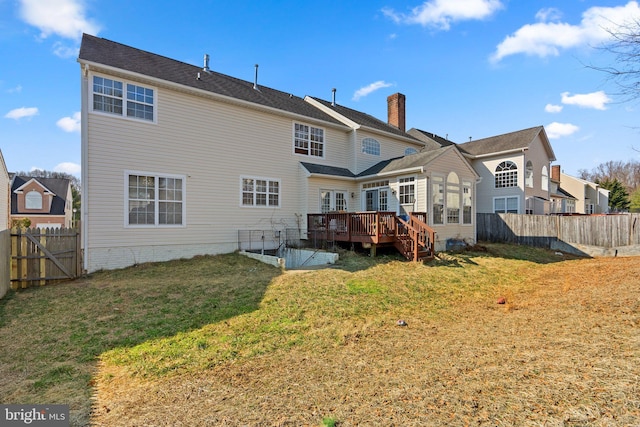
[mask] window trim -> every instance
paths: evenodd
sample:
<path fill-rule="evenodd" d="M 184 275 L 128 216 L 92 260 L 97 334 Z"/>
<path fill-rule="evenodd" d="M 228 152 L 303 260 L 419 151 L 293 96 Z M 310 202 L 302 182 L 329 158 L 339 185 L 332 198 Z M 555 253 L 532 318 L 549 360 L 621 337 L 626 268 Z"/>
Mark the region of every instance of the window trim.
<path fill-rule="evenodd" d="M 42 193 L 34 189 L 33 189 L 24 194 L 25 211 L 26 210 L 42 210 L 44 202 Z M 35 201 L 33 195 L 35 195 L 39 196 L 37 200 L 39 205 L 40 206 L 36 207 L 29 206 L 29 202 L 32 201 L 31 202 Z M 32 195 L 30 198 L 29 195 Z"/>
<path fill-rule="evenodd" d="M 404 156 L 408 156 L 411 155 L 416 154 L 419 152 L 416 148 L 412 147 L 406 147 L 404 151 Z"/>
<path fill-rule="evenodd" d="M 533 164 L 530 159 L 526 162 L 525 171 L 525 186 L 528 188 L 534 188 L 534 171 Z"/>
<path fill-rule="evenodd" d="M 320 213 L 341 212 L 347 212 L 349 203 L 348 200 L 348 196 L 349 194 L 347 190 L 339 189 L 327 189 L 323 188 L 319 190 Z M 326 211 L 324 210 L 323 201 L 323 194 L 327 194 L 329 198 L 329 209 Z M 344 204 L 344 209 L 338 209 L 338 194 L 340 194 L 343 196 Z"/>
<path fill-rule="evenodd" d="M 519 214 L 520 212 L 520 197 L 516 195 L 507 195 L 505 196 L 499 196 L 493 197 L 492 207 L 493 209 L 493 213 L 514 213 Z M 516 199 L 517 205 L 516 212 L 510 212 L 507 208 L 507 199 Z M 499 199 L 504 199 L 505 203 L 505 211 L 503 212 L 497 212 L 496 209 L 496 200 L 498 200 Z"/>
<path fill-rule="evenodd" d="M 361 152 L 364 154 L 379 157 L 381 154 L 381 145 L 379 141 L 374 138 L 370 137 L 364 137 L 361 143 Z"/>
<path fill-rule="evenodd" d="M 126 120 L 130 120 L 141 123 L 157 124 L 158 96 L 159 96 L 157 87 L 136 81 L 121 78 L 113 76 L 106 75 L 99 73 L 91 73 L 89 81 L 88 98 L 89 113 L 101 115 L 107 117 L 114 117 Z M 122 113 L 116 113 L 100 110 L 94 108 L 94 95 L 97 93 L 93 91 L 95 77 L 112 80 L 122 83 Z M 149 89 L 153 91 L 153 104 L 142 103 L 135 101 L 129 101 L 127 98 L 128 85 Z M 128 108 L 127 105 L 129 102 L 146 105 L 152 105 L 153 111 L 153 119 L 150 120 L 127 115 Z"/>
<path fill-rule="evenodd" d="M 541 189 L 544 191 L 549 191 L 549 174 L 548 170 L 547 165 L 543 165 L 542 169 L 541 170 Z"/>
<path fill-rule="evenodd" d="M 292 151 L 295 155 L 308 157 L 322 159 L 326 158 L 326 129 L 321 127 L 315 126 L 304 122 L 294 121 L 292 124 Z M 299 152 L 297 150 L 304 150 L 304 148 L 301 148 L 296 145 L 297 141 L 296 130 L 297 125 L 303 126 L 307 126 L 309 129 L 307 141 L 307 153 Z M 322 131 L 322 139 L 321 145 L 322 156 L 311 154 L 312 150 L 311 129 L 314 129 Z"/>
<path fill-rule="evenodd" d="M 245 175 L 241 175 L 239 179 L 239 207 L 251 209 L 280 209 L 282 205 L 282 183 L 281 179 L 258 176 Z M 244 179 L 251 179 L 255 181 L 258 180 L 267 182 L 266 199 L 267 205 L 260 205 L 256 204 L 256 196 L 258 193 L 255 187 L 252 191 L 253 197 L 253 204 L 249 205 L 244 203 L 244 194 L 249 192 L 244 190 Z M 277 194 L 278 198 L 278 205 L 270 205 L 270 194 Z M 277 183 L 278 191 L 277 193 L 271 193 L 270 191 L 271 183 Z"/>
<path fill-rule="evenodd" d="M 185 175 L 143 171 L 131 170 L 125 170 L 123 175 L 124 193 L 124 227 L 137 229 L 146 228 L 186 228 L 187 224 L 186 209 L 187 199 L 186 186 L 187 176 Z M 132 176 L 151 176 L 155 178 L 154 187 L 154 224 L 130 224 L 129 221 L 129 177 Z M 182 224 L 159 224 L 159 218 L 160 212 L 158 208 L 160 202 L 158 183 L 160 178 L 182 179 Z"/>
<path fill-rule="evenodd" d="M 518 165 L 514 162 L 510 160 L 506 160 L 501 162 L 495 167 L 494 172 L 494 188 L 514 188 L 519 186 Z M 499 181 L 502 185 L 498 185 Z M 506 183 L 511 185 L 503 185 Z M 501 170 L 497 169 L 501 168 Z"/>

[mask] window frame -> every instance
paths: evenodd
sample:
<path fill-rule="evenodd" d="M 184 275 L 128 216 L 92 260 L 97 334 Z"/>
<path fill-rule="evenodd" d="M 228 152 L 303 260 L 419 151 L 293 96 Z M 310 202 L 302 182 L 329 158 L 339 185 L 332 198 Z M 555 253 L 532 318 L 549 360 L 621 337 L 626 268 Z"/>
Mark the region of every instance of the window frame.
<path fill-rule="evenodd" d="M 408 156 L 411 155 L 416 154 L 419 152 L 416 148 L 410 147 L 406 147 L 404 151 L 404 156 Z"/>
<path fill-rule="evenodd" d="M 295 121 L 292 126 L 293 153 L 302 156 L 318 158 L 325 158 L 326 152 L 326 131 L 324 128 L 311 125 L 307 123 Z M 322 141 L 313 141 L 312 137 L 314 134 L 313 130 L 321 132 Z M 301 138 L 302 132 L 297 127 L 304 127 L 308 128 L 304 134 L 306 134 L 306 138 Z M 314 151 L 322 153 L 320 155 L 316 154 L 312 154 Z M 314 148 L 314 144 L 320 146 Z"/>
<path fill-rule="evenodd" d="M 416 200 L 417 180 L 416 175 L 411 175 L 413 176 L 398 177 L 398 202 L 399 206 L 408 205 L 414 205 Z M 405 198 L 410 197 L 410 200 Z"/>
<path fill-rule="evenodd" d="M 246 175 L 242 175 L 240 178 L 240 186 L 239 205 L 241 208 L 272 209 L 277 209 L 281 208 L 282 200 L 282 183 L 280 179 Z M 259 191 L 255 181 L 265 181 L 266 186 L 264 191 Z M 245 188 L 245 180 L 253 180 L 254 182 L 252 189 L 250 191 Z M 252 194 L 252 204 L 245 204 L 245 195 L 250 193 Z M 264 196 L 265 204 L 258 204 L 258 196 Z M 275 194 L 277 197 L 277 204 L 271 204 L 272 198 Z M 274 184 L 276 184 L 277 192 L 271 191 Z"/>
<path fill-rule="evenodd" d="M 89 101 L 89 112 L 110 117 L 116 117 L 127 120 L 143 123 L 157 124 L 158 94 L 157 87 L 126 79 L 118 78 L 97 73 L 92 73 L 90 80 L 90 87 L 88 91 Z M 115 83 L 120 83 L 122 88 L 118 88 L 121 95 L 117 96 L 111 93 L 95 92 L 96 85 L 95 78 L 105 79 Z M 95 99 L 96 95 L 109 99 L 122 101 L 119 107 L 119 112 L 105 110 L 96 108 Z M 152 108 L 151 119 L 129 115 L 130 105 L 148 107 Z M 136 99 L 129 99 L 129 85 L 137 89 L 143 89 L 146 94 L 143 94 L 144 100 Z M 152 103 L 148 102 L 146 91 L 151 91 Z M 138 111 L 135 107 L 132 111 Z"/>
<path fill-rule="evenodd" d="M 330 189 L 320 189 L 320 213 L 341 212 L 348 212 L 348 193 L 346 190 Z M 343 203 L 343 207 L 338 205 Z M 341 198 L 342 203 L 338 202 Z"/>
<path fill-rule="evenodd" d="M 452 171 L 447 175 L 445 191 L 445 211 L 446 213 L 445 218 L 447 224 L 461 224 L 461 185 L 459 177 L 455 171 Z M 455 204 L 455 207 L 451 207 L 450 204 Z"/>
<path fill-rule="evenodd" d="M 533 164 L 530 160 L 526 162 L 525 171 L 525 186 L 528 188 L 533 188 L 534 186 L 534 175 Z"/>
<path fill-rule="evenodd" d="M 381 152 L 381 145 L 379 141 L 374 138 L 370 137 L 365 137 L 361 143 L 361 152 L 364 154 L 375 156 L 379 157 Z"/>
<path fill-rule="evenodd" d="M 549 191 L 549 176 L 548 169 L 546 165 L 543 165 L 541 172 L 541 189 L 544 191 Z"/>
<path fill-rule="evenodd" d="M 503 196 L 493 197 L 493 213 L 511 213 L 520 214 L 520 197 L 511 195 Z M 496 200 L 504 200 L 504 211 L 498 211 L 496 208 Z M 508 209 L 508 199 L 516 199 L 516 207 L 515 211 L 512 209 Z"/>
<path fill-rule="evenodd" d="M 186 175 L 160 173 L 143 171 L 125 170 L 124 175 L 124 228 L 185 228 L 187 224 L 186 219 Z M 131 200 L 151 200 L 154 205 L 154 224 L 131 224 L 130 219 L 130 206 Z M 129 181 L 131 176 L 142 177 L 154 177 L 154 191 L 153 198 L 146 199 L 138 198 L 131 199 L 129 191 L 130 190 Z M 160 199 L 160 179 L 181 180 L 181 184 L 180 191 L 181 197 L 179 201 L 172 199 Z M 177 224 L 172 224 L 160 223 L 160 219 L 162 214 L 160 207 L 162 203 L 176 204 L 181 203 L 180 210 L 181 223 Z"/>
<path fill-rule="evenodd" d="M 24 194 L 25 210 L 43 210 L 43 194 L 36 190 L 31 190 Z M 30 202 L 32 203 L 36 201 L 39 203 L 37 207 L 30 206 Z M 32 196 L 38 196 L 37 200 Z"/>
<path fill-rule="evenodd" d="M 431 193 L 432 215 L 432 225 L 445 225 L 445 210 L 446 202 L 445 195 L 446 181 L 444 176 L 436 175 L 432 175 L 431 180 Z"/>
<path fill-rule="evenodd" d="M 506 160 L 497 165 L 494 171 L 494 188 L 511 188 L 518 187 L 518 167 L 516 163 L 510 160 Z"/>

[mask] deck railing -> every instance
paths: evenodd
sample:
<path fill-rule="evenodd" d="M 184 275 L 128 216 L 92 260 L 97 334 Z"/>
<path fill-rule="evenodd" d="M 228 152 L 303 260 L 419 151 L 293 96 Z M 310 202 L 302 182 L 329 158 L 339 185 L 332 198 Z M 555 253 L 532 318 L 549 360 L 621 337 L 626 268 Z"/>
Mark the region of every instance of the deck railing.
<path fill-rule="evenodd" d="M 433 256 L 434 252 L 435 231 L 426 224 L 426 213 L 411 213 L 406 221 L 402 220 L 393 212 L 386 212 L 373 211 L 369 212 L 328 213 L 318 214 L 308 214 L 307 219 L 308 234 L 310 238 L 329 241 L 339 241 L 378 244 L 394 244 L 399 248 L 404 247 L 403 253 L 407 258 L 416 260 L 426 257 L 423 255 Z"/>

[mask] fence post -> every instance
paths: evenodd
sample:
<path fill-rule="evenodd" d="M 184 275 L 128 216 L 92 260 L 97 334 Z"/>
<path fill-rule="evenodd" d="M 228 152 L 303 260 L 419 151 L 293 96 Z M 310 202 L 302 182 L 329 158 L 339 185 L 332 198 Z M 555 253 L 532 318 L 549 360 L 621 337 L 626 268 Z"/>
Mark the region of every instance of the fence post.
<path fill-rule="evenodd" d="M 47 269 L 47 261 L 42 252 L 40 248 L 36 244 L 35 248 L 39 257 L 39 276 L 40 278 L 39 285 L 42 286 L 46 285 Z M 38 231 L 37 237 L 40 244 L 46 247 L 47 241 L 47 233 L 48 229 L 44 228 L 45 229 L 33 229 Z M 32 235 L 36 236 L 32 232 Z"/>

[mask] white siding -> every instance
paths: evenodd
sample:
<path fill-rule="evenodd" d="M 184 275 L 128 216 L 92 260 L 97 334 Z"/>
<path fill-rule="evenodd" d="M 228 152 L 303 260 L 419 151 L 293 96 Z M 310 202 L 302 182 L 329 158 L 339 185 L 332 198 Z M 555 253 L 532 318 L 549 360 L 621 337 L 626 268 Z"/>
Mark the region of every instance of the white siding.
<path fill-rule="evenodd" d="M 353 133 L 355 138 L 354 146 L 355 155 L 354 162 L 350 167 L 353 172 L 357 174 L 378 163 L 383 160 L 404 156 L 405 149 L 413 145 L 405 140 L 395 139 L 390 136 L 378 134 L 368 131 L 359 130 Z M 362 141 L 366 138 L 373 138 L 380 142 L 380 156 L 362 153 Z M 421 143 L 416 142 L 414 148 L 419 151 L 422 147 Z"/>
<path fill-rule="evenodd" d="M 525 167 L 524 156 L 520 154 L 508 156 L 485 158 L 472 161 L 472 165 L 481 178 L 480 182 L 477 186 L 477 193 L 476 204 L 477 212 L 484 213 L 494 213 L 493 200 L 495 197 L 516 196 L 519 198 L 519 213 L 523 213 L 524 203 L 524 179 Z M 507 188 L 495 188 L 495 171 L 497 166 L 504 161 L 512 161 L 518 166 L 518 186 Z"/>
<path fill-rule="evenodd" d="M 347 134 L 333 128 L 325 128 L 325 159 L 319 159 L 293 154 L 293 123 L 292 119 L 159 88 L 157 92 L 157 125 L 100 114 L 88 113 L 87 183 L 83 195 L 88 208 L 85 215 L 88 231 L 85 242 L 88 271 L 116 268 L 148 261 L 155 261 L 207 253 L 229 252 L 237 248 L 238 230 L 282 228 L 295 226 L 301 205 L 299 197 L 306 193 L 306 184 L 301 180 L 299 162 L 303 161 L 347 167 L 348 151 Z M 186 176 L 186 226 L 174 228 L 125 228 L 124 170 Z M 281 180 L 280 208 L 249 208 L 241 206 L 240 176 L 256 176 Z"/>

